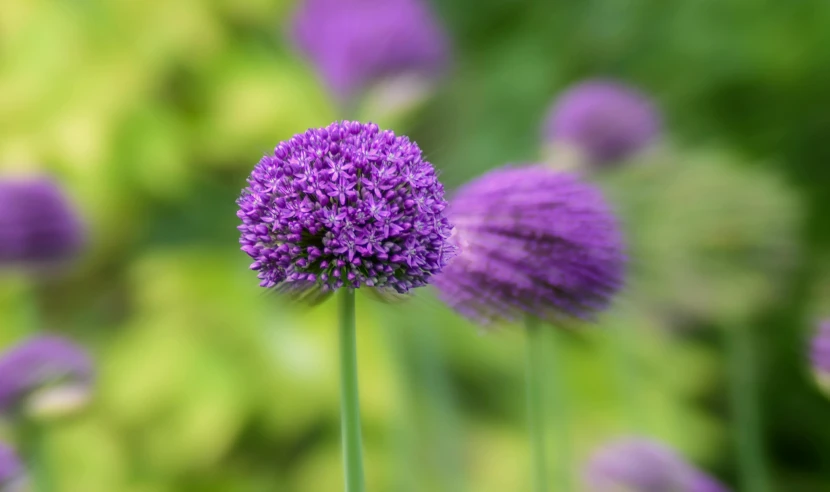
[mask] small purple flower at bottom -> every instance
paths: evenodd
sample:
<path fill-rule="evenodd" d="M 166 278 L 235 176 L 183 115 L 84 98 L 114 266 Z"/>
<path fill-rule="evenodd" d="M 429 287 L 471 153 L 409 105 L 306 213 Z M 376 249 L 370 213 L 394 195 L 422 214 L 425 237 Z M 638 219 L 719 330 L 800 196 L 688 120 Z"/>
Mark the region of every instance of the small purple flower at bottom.
<path fill-rule="evenodd" d="M 830 320 L 824 320 L 819 323 L 816 331 L 812 339 L 810 349 L 810 360 L 813 372 L 818 383 L 822 390 L 830 394 Z"/>
<path fill-rule="evenodd" d="M 625 438 L 608 443 L 596 452 L 589 460 L 584 471 L 584 480 L 587 492 L 614 492 L 623 491 L 630 492 L 727 492 L 727 489 L 713 478 L 698 470 L 679 456 L 671 449 L 659 443 L 641 438 Z"/>
<path fill-rule="evenodd" d="M 496 320 L 516 320 L 528 315 L 548 320 L 565 321 L 569 318 L 591 319 L 596 311 L 607 308 L 624 281 L 625 259 L 622 237 L 616 220 L 600 190 L 570 174 L 554 172 L 542 166 L 502 168 L 488 173 L 460 188 L 450 203 L 449 216 L 455 227 L 454 239 L 461 252 L 433 282 L 442 300 L 459 313 L 483 324 Z"/>
<path fill-rule="evenodd" d="M 660 116 L 648 97 L 636 90 L 613 81 L 603 80 L 590 80 L 576 85 L 563 93 L 550 109 L 543 131 L 546 142 L 550 144 L 562 143 L 572 146 L 585 155 L 592 164 L 602 165 L 624 160 L 653 142 L 660 130 Z"/>
<path fill-rule="evenodd" d="M 91 395 L 94 374 L 92 362 L 84 349 L 65 339 L 55 336 L 37 336 L 9 349 L 0 356 L 0 415 L 13 415 L 19 412 L 53 415 L 67 413 L 85 404 Z"/>
<path fill-rule="evenodd" d="M 70 259 L 79 253 L 83 242 L 82 224 L 63 192 L 56 183 L 46 178 L 0 179 L 0 267 L 27 267 L 50 266 Z"/>
<path fill-rule="evenodd" d="M 402 293 L 424 285 L 445 266 L 456 252 L 449 240 L 452 230 L 445 213 L 444 190 L 432 165 L 425 160 L 417 144 L 390 131 L 381 131 L 376 124 L 344 121 L 307 131 L 279 144 L 272 155 L 265 156 L 255 167 L 238 201 L 242 250 L 255 260 L 250 269 L 257 270 L 261 287 L 286 289 L 293 292 L 333 291 L 343 287 L 356 288 L 363 286 Z"/>
<path fill-rule="evenodd" d="M 25 491 L 26 473 L 22 463 L 13 449 L 4 443 L 0 443 L 0 492 L 21 492 Z"/>

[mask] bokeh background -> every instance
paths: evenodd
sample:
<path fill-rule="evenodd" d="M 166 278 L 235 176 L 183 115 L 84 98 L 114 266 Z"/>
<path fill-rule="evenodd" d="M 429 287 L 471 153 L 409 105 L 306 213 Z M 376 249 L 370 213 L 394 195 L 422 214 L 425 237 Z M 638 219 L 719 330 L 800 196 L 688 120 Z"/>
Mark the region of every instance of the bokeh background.
<path fill-rule="evenodd" d="M 46 448 L 61 492 L 230 492 L 338 490 L 341 486 L 335 307 L 330 303 L 307 311 L 259 289 L 247 257 L 239 251 L 235 200 L 254 164 L 281 140 L 344 115 L 318 74 L 289 43 L 285 32 L 295 3 L 280 0 L 5 0 L 0 3 L 0 169 L 7 175 L 48 173 L 64 185 L 88 225 L 88 250 L 67 274 L 37 281 L 6 273 L 0 281 L 0 344 L 8 345 L 44 327 L 89 346 L 100 371 L 95 400 L 87 413 L 50 426 Z M 557 334 L 550 370 L 566 375 L 567 397 L 552 403 L 571 417 L 569 456 L 551 455 L 578 476 L 584 459 L 610 438 L 635 434 L 660 439 L 734 488 L 737 479 L 722 333 L 739 322 L 750 326 L 761 391 L 764 444 L 776 491 L 811 492 L 830 490 L 830 405 L 814 384 L 806 353 L 810 330 L 830 306 L 827 249 L 830 227 L 830 4 L 824 1 L 776 2 L 757 0 L 518 2 L 495 0 L 435 0 L 432 5 L 452 41 L 452 66 L 427 100 L 402 116 L 369 105 L 360 115 L 413 137 L 440 172 L 449 191 L 478 174 L 509 162 L 536 161 L 543 155 L 541 123 L 556 94 L 582 78 L 614 77 L 649 93 L 663 114 L 665 129 L 661 142 L 629 164 L 595 178 L 619 209 L 632 243 L 632 285 L 595 327 Z M 514 326 L 484 332 L 452 313 L 425 288 L 408 302 L 383 303 L 364 295 L 358 299 L 359 352 L 367 478 L 371 491 L 489 491 L 530 489 L 523 388 L 524 338 Z M 23 300 L 35 294 L 37 319 Z"/>

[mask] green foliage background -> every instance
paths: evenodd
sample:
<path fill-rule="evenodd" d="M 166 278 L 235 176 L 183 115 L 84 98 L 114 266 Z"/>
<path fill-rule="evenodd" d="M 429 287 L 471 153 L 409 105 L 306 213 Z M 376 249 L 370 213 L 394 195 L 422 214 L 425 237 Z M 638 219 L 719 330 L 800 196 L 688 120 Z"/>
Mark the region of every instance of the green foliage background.
<path fill-rule="evenodd" d="M 234 200 L 252 166 L 282 138 L 332 121 L 339 113 L 312 69 L 285 42 L 283 28 L 293 5 L 283 0 L 5 0 L 0 3 L 0 168 L 10 173 L 45 171 L 58 176 L 80 207 L 90 230 L 90 250 L 76 270 L 59 280 L 34 286 L 16 277 L 0 281 L 0 342 L 8 345 L 40 325 L 89 345 L 101 369 L 96 401 L 87 414 L 49 427 L 48 450 L 61 492 L 318 491 L 341 488 L 334 306 L 304 311 L 260 291 L 237 244 Z M 403 119 L 365 114 L 415 138 L 452 188 L 489 168 L 540 158 L 540 122 L 549 103 L 560 90 L 583 76 L 616 76 L 651 92 L 666 114 L 666 142 L 641 160 L 658 170 L 646 176 L 626 172 L 600 180 L 617 203 L 631 232 L 634 279 L 616 309 L 601 320 L 602 329 L 551 335 L 562 355 L 550 368 L 565 373 L 568 389 L 566 410 L 573 420 L 573 474 L 592 449 L 614 436 L 641 432 L 664 440 L 730 484 L 735 478 L 719 330 L 738 319 L 752 324 L 761 373 L 766 449 L 779 491 L 830 490 L 830 428 L 824 425 L 830 408 L 815 388 L 804 359 L 806 338 L 815 317 L 828 314 L 827 245 L 830 168 L 830 2 L 769 2 L 761 0 L 507 2 L 500 0 L 442 0 L 433 4 L 454 39 L 454 69 L 425 106 Z M 523 341 L 520 330 L 507 328 L 482 335 L 424 291 L 408 303 L 386 305 L 361 297 L 358 324 L 367 472 L 370 491 L 500 491 L 529 489 L 522 385 Z M 619 355 L 621 343 L 633 354 L 633 375 L 626 386 Z M 41 307 L 37 325 L 24 307 L 33 290 Z M 772 244 L 758 264 L 755 250 L 771 237 L 785 240 Z M 785 257 L 786 268 L 765 268 Z M 676 193 L 659 193 L 668 182 Z M 748 231 L 723 240 L 730 230 Z"/>

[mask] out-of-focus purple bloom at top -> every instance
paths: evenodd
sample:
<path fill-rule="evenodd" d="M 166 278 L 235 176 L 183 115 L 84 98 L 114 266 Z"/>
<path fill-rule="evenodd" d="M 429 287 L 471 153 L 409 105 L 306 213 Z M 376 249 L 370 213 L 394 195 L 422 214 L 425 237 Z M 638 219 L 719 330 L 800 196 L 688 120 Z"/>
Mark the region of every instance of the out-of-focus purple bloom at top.
<path fill-rule="evenodd" d="M 672 450 L 662 444 L 642 438 L 625 438 L 608 443 L 596 452 L 589 460 L 584 471 L 584 480 L 587 492 L 727 492 L 726 488 L 713 478 L 698 470 L 679 456 Z"/>
<path fill-rule="evenodd" d="M 460 253 L 433 282 L 445 302 L 460 313 L 484 324 L 497 319 L 514 320 L 529 315 L 550 320 L 562 321 L 568 318 L 591 318 L 596 311 L 606 308 L 623 283 L 625 270 L 623 240 L 616 221 L 600 190 L 567 173 L 558 173 L 541 166 L 497 169 L 463 186 L 450 202 L 449 215 L 455 229 L 454 240 L 460 248 Z"/>
<path fill-rule="evenodd" d="M 56 406 L 61 410 L 72 410 L 90 396 L 94 375 L 93 364 L 86 351 L 68 340 L 55 336 L 38 336 L 29 339 L 9 349 L 0 356 L 0 414 L 10 415 L 18 411 L 56 412 Z M 47 404 L 52 408 L 43 408 Z M 39 408 L 32 409 L 33 404 Z"/>
<path fill-rule="evenodd" d="M 810 360 L 812 368 L 820 386 L 827 392 L 830 393 L 830 320 L 822 320 L 818 325 L 817 329 L 812 339 L 810 349 Z"/>
<path fill-rule="evenodd" d="M 238 201 L 242 250 L 255 260 L 251 268 L 258 271 L 261 287 L 277 287 L 296 292 L 329 292 L 344 287 L 355 288 L 363 286 L 394 290 L 400 294 L 423 285 L 444 267 L 456 249 L 448 242 L 452 229 L 445 214 L 444 190 L 432 165 L 424 159 L 417 144 L 390 131 L 380 131 L 377 125 L 343 121 L 324 128 L 311 129 L 279 144 L 272 155 L 265 156 L 254 169 Z"/>
<path fill-rule="evenodd" d="M 574 147 L 586 157 L 591 164 L 600 165 L 610 164 L 627 158 L 651 144 L 659 134 L 661 125 L 658 111 L 647 96 L 634 89 L 613 81 L 601 80 L 590 80 L 574 86 L 563 93 L 555 102 L 548 114 L 544 127 L 544 137 L 549 144 L 563 144 Z"/>
<path fill-rule="evenodd" d="M 292 22 L 291 37 L 300 51 L 309 58 L 334 94 L 343 101 L 360 96 L 368 87 L 385 78 L 415 74 L 427 78 L 436 78 L 446 66 L 449 58 L 448 38 L 426 2 L 421 0 L 303 0 Z"/>
<path fill-rule="evenodd" d="M 48 267 L 68 260 L 78 254 L 83 242 L 83 232 L 81 222 L 62 191 L 56 183 L 46 178 L 32 178 L 28 179 L 0 179 L 0 267 L 10 268 L 23 267 Z"/>
<path fill-rule="evenodd" d="M 0 492 L 23 492 L 23 483 L 25 480 L 25 470 L 22 463 L 13 449 L 4 443 L 0 443 Z"/>

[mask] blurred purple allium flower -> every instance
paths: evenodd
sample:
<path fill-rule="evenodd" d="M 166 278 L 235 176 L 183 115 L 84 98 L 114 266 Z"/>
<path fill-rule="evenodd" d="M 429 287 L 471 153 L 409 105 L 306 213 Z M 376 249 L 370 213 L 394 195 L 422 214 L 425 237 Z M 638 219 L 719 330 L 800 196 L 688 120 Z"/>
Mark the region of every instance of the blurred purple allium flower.
<path fill-rule="evenodd" d="M 343 287 L 374 287 L 403 293 L 426 284 L 429 278 L 440 271 L 454 254 L 455 248 L 448 242 L 452 229 L 445 214 L 444 190 L 431 164 L 425 161 L 417 144 L 390 131 L 380 131 L 376 124 L 344 121 L 297 135 L 277 146 L 273 155 L 265 156 L 254 169 L 238 201 L 242 250 L 254 259 L 251 269 L 259 271 L 260 286 L 268 288 L 276 286 L 293 291 L 311 291 L 313 287 L 328 292 Z"/>
<path fill-rule="evenodd" d="M 590 318 L 595 311 L 606 308 L 623 283 L 625 270 L 623 241 L 615 219 L 599 189 L 582 182 L 571 174 L 554 172 L 542 166 L 507 168 L 492 171 L 462 187 L 451 201 L 448 214 L 455 227 L 454 240 L 462 251 L 433 282 L 445 302 L 462 314 L 484 324 L 495 319 L 513 320 L 528 314 L 545 319 Z"/>
<path fill-rule="evenodd" d="M 25 470 L 22 463 L 12 448 L 5 444 L 0 443 L 0 492 L 9 492 L 22 491 L 22 485 L 25 480 Z"/>
<path fill-rule="evenodd" d="M 820 321 L 812 340 L 810 350 L 810 361 L 817 381 L 822 389 L 830 393 L 830 319 Z"/>
<path fill-rule="evenodd" d="M 584 479 L 588 492 L 617 492 L 623 490 L 627 492 L 727 492 L 727 489 L 713 478 L 698 470 L 667 447 L 657 442 L 639 438 L 624 438 L 607 444 L 596 452 L 589 460 L 584 471 Z"/>
<path fill-rule="evenodd" d="M 68 260 L 78 253 L 83 241 L 82 227 L 79 218 L 72 209 L 66 197 L 56 183 L 46 178 L 33 179 L 10 179 L 0 180 L 0 267 L 27 267 L 48 266 Z"/>
<path fill-rule="evenodd" d="M 61 413 L 72 410 L 86 402 L 91 392 L 94 375 L 92 362 L 84 349 L 65 339 L 55 336 L 38 336 L 29 339 L 9 349 L 0 356 L 0 414 L 12 414 L 25 406 L 27 411 L 34 411 L 40 413 Z"/>
<path fill-rule="evenodd" d="M 590 80 L 570 88 L 559 97 L 550 110 L 544 126 L 544 135 L 548 143 L 563 143 L 574 147 L 584 154 L 593 164 L 601 165 L 623 160 L 647 146 L 656 138 L 660 130 L 660 116 L 648 97 L 634 89 L 612 81 Z"/>
<path fill-rule="evenodd" d="M 309 58 L 335 95 L 344 100 L 357 96 L 370 85 L 382 79 L 405 74 L 417 74 L 429 79 L 436 77 L 446 67 L 448 56 L 448 41 L 446 35 L 437 22 L 427 3 L 422 0 L 304 0 L 292 21 L 291 36 L 298 49 Z"/>

